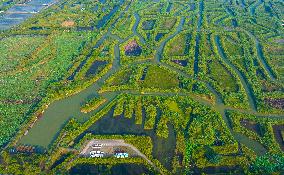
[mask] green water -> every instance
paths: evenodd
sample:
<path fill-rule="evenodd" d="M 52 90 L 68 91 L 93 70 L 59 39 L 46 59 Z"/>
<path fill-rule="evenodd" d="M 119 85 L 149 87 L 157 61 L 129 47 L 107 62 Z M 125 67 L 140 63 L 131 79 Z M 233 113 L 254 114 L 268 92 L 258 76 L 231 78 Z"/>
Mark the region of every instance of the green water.
<path fill-rule="evenodd" d="M 23 136 L 19 143 L 22 144 L 36 145 L 48 148 L 57 137 L 60 131 L 68 121 L 69 119 L 74 118 L 78 119 L 81 122 L 86 122 L 89 118 L 100 110 L 113 100 L 118 93 L 107 93 L 103 95 L 108 101 L 95 110 L 87 114 L 81 113 L 80 108 L 81 104 L 87 100 L 91 96 L 98 95 L 98 91 L 106 80 L 113 74 L 119 70 L 120 66 L 120 54 L 119 45 L 126 41 L 118 39 L 119 43 L 115 45 L 114 52 L 115 57 L 113 61 L 111 70 L 109 71 L 96 82 L 92 85 L 79 93 L 74 95 L 67 98 L 56 101 L 49 105 L 47 109 L 44 113 L 42 118 L 38 121 L 36 123 L 26 136 Z M 137 28 L 140 18 L 136 17 L 137 21 L 133 28 L 134 34 L 137 34 Z M 117 40 L 117 37 L 112 35 L 109 31 L 101 38 L 105 38 L 108 36 L 112 37 Z M 96 45 L 102 45 L 102 43 L 100 39 Z"/>
<path fill-rule="evenodd" d="M 176 137 L 173 125 L 168 124 L 169 131 L 169 135 L 166 139 L 158 137 L 155 132 L 155 128 L 150 130 L 145 130 L 143 126 L 145 122 L 145 114 L 143 111 L 143 121 L 141 125 L 135 124 L 135 117 L 129 118 L 125 118 L 122 114 L 121 116 L 113 117 L 114 106 L 105 116 L 100 119 L 95 123 L 87 130 L 80 136 L 75 140 L 75 144 L 87 133 L 91 133 L 95 135 L 143 135 L 151 137 L 153 145 L 152 153 L 154 158 L 158 159 L 167 169 L 171 170 L 172 166 L 171 162 L 173 158 L 176 145 Z M 158 124 L 156 122 L 155 126 Z"/>
<path fill-rule="evenodd" d="M 87 100 L 87 98 L 91 96 L 98 95 L 98 91 L 105 80 L 113 73 L 118 70 L 119 64 L 119 49 L 118 44 L 115 48 L 115 58 L 113 62 L 113 66 L 111 70 L 97 81 L 96 83 L 84 90 L 77 94 L 61 100 L 55 102 L 50 105 L 44 113 L 42 117 L 29 132 L 28 135 L 24 136 L 20 141 L 21 144 L 25 144 L 38 145 L 47 148 L 57 136 L 64 125 L 68 120 L 74 117 L 80 121 L 83 122 L 89 119 L 89 117 L 93 115 L 109 103 L 113 99 L 115 98 L 115 94 L 110 93 L 103 96 L 107 99 L 107 102 L 102 105 L 98 108 L 92 112 L 87 114 L 80 113 L 80 107 L 83 102 Z"/>
<path fill-rule="evenodd" d="M 110 102 L 113 100 L 118 93 L 108 93 L 102 94 L 108 101 L 102 105 L 97 109 L 88 114 L 84 114 L 80 112 L 80 104 L 87 100 L 88 97 L 91 96 L 98 95 L 98 91 L 108 77 L 119 70 L 120 66 L 120 56 L 119 45 L 125 41 L 118 38 L 119 44 L 115 45 L 115 56 L 111 70 L 102 77 L 95 83 L 91 86 L 77 94 L 72 96 L 55 102 L 51 104 L 44 113 L 42 118 L 37 122 L 27 135 L 23 137 L 20 141 L 21 144 L 25 144 L 36 145 L 41 146 L 47 148 L 51 145 L 53 141 L 58 135 L 61 129 L 68 120 L 73 117 L 77 119 L 82 122 L 86 121 L 93 115 L 103 108 Z M 184 76 L 190 78 L 194 78 L 178 69 L 161 62 L 159 61 L 162 59 L 163 51 L 167 41 L 168 41 L 182 31 L 183 24 L 185 19 L 181 17 L 180 23 L 177 28 L 175 33 L 174 33 L 164 40 L 157 49 L 155 59 L 151 64 L 159 64 L 179 73 Z M 231 129 L 230 130 L 232 134 L 236 140 L 250 148 L 260 155 L 266 152 L 262 145 L 242 135 L 234 133 Z M 223 103 L 219 93 L 215 91 L 215 89 L 211 87 L 211 85 L 205 82 L 207 87 L 214 95 L 216 99 L 216 110 L 221 113 L 226 124 L 230 128 L 229 124 L 223 108 Z M 242 79 L 242 75 L 238 74 L 241 78 L 242 83 L 244 86 L 248 96 L 252 109 L 255 109 L 254 99 L 251 94 L 246 81 Z M 138 35 L 136 30 L 140 20 L 139 16 L 136 15 L 136 22 L 133 28 L 134 34 Z M 177 95 L 174 92 L 165 94 L 163 93 L 155 93 L 152 95 L 163 95 L 161 96 Z M 194 98 L 203 104 L 211 106 L 212 105 L 202 99 Z M 218 47 L 218 51 L 222 53 L 222 49 L 217 39 L 215 38 Z M 111 37 L 115 37 L 108 32 L 104 37 L 107 35 Z M 124 92 L 132 94 L 131 90 Z M 228 61 L 225 57 L 223 54 L 223 59 L 228 62 Z M 142 64 L 142 62 L 137 62 L 136 64 Z M 103 131 L 108 131 L 104 129 Z M 142 37 L 141 35 L 138 36 Z"/>

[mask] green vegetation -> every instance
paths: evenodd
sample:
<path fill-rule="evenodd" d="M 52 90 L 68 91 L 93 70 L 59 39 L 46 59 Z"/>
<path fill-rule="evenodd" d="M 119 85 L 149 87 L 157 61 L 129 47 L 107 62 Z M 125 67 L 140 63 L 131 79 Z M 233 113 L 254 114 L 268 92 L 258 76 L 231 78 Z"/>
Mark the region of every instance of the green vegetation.
<path fill-rule="evenodd" d="M 33 0 L 0 0 L 0 159 L 0 174 L 69 174 L 73 167 L 96 164 L 100 168 L 107 167 L 107 172 L 118 165 L 142 165 L 148 169 L 159 174 L 279 174 L 283 171 L 284 143 L 284 99 L 283 14 L 284 5 L 281 0 L 265 1 L 242 0 L 238 1 L 190 1 L 182 0 L 174 1 L 162 0 L 158 1 L 102 0 L 60 0 L 50 6 L 43 4 L 44 9 L 37 11 L 38 6 L 34 9 Z M 131 145 L 145 155 L 121 159 L 111 157 L 93 158 L 80 154 L 91 139 L 120 139 Z M 19 24 L 7 29 L 15 20 Z M 31 15 L 27 20 L 21 17 Z M 26 12 L 20 14 L 21 9 Z"/>
<path fill-rule="evenodd" d="M 149 88 L 153 87 L 154 88 L 169 89 L 178 87 L 178 78 L 176 74 L 163 68 L 154 66 L 149 66 L 147 72 L 145 79 L 141 84 L 142 84 L 142 87 Z"/>
<path fill-rule="evenodd" d="M 266 155 L 259 157 L 258 156 L 254 162 L 253 162 L 251 166 L 251 170 L 256 173 L 273 173 L 284 170 L 283 169 L 284 159 L 282 155 L 279 155 L 276 154 L 272 155 Z"/>
<path fill-rule="evenodd" d="M 186 45 L 189 44 L 190 34 L 186 33 L 181 33 L 171 40 L 170 40 L 165 48 L 166 52 L 165 54 L 170 57 L 173 56 L 185 56 L 183 55 L 188 54 L 186 50 Z"/>
<path fill-rule="evenodd" d="M 12 45 L 14 46 L 3 50 L 2 54 L 7 56 L 11 51 L 16 55 L 12 55 L 14 59 L 0 68 L 4 70 L 1 76 L 2 85 L 1 86 L 2 90 L 0 94 L 1 98 L 0 102 L 3 119 L 1 123 L 3 130 L 0 140 L 1 145 L 7 142 L 10 137 L 14 135 L 17 130 L 24 121 L 22 116 L 29 113 L 32 109 L 31 107 L 36 104 L 45 97 L 47 89 L 53 82 L 63 79 L 67 72 L 68 67 L 70 67 L 79 53 L 80 53 L 85 42 L 89 39 L 88 35 L 84 37 L 79 33 L 59 32 L 61 33 L 54 33 L 43 41 L 43 37 L 32 39 L 15 37 L 17 38 L 10 38 L 0 41 L 2 42 L 1 47 Z M 24 47 L 16 44 L 12 44 L 11 42 L 16 42 L 19 38 L 23 43 L 28 42 Z M 30 49 L 28 53 L 22 52 L 19 54 L 16 53 L 22 49 Z M 2 58 L 6 60 L 10 58 Z"/>
<path fill-rule="evenodd" d="M 81 112 L 86 113 L 90 112 L 94 110 L 107 101 L 105 100 L 107 99 L 104 99 L 100 97 L 96 97 L 94 98 L 89 100 L 84 104 L 83 104 L 81 108 Z"/>

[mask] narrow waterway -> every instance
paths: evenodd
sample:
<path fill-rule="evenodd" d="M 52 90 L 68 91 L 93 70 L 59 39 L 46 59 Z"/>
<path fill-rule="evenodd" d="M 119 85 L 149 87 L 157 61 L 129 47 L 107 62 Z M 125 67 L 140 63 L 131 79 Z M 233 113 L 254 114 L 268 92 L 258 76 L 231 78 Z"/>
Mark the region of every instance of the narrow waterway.
<path fill-rule="evenodd" d="M 251 16 L 254 16 L 255 14 L 256 9 L 263 3 L 263 0 L 259 0 L 259 1 L 255 3 L 255 4 L 250 7 L 250 12 Z"/>
<path fill-rule="evenodd" d="M 256 49 L 257 51 L 257 55 L 259 59 L 259 60 L 263 66 L 263 67 L 272 81 L 275 81 L 276 79 L 276 77 L 268 63 L 266 58 L 265 57 L 263 53 L 262 47 L 259 41 L 258 40 L 250 31 L 244 30 L 250 37 L 253 41 L 254 39 Z"/>
<path fill-rule="evenodd" d="M 87 89 L 83 90 L 79 93 L 61 100 L 56 101 L 51 104 L 44 113 L 42 118 L 38 121 L 32 129 L 30 129 L 29 133 L 20 140 L 20 143 L 26 144 L 37 145 L 42 146 L 47 148 L 57 136 L 62 128 L 69 119 L 75 118 L 82 122 L 86 121 L 91 116 L 100 110 L 115 98 L 115 94 L 111 93 L 107 94 L 104 96 L 108 101 L 102 105 L 98 108 L 90 113 L 86 114 L 80 112 L 80 108 L 82 103 L 89 97 L 98 95 L 98 91 L 106 80 L 109 77 L 119 69 L 120 64 L 119 45 L 117 44 L 114 49 L 115 49 L 115 57 L 112 68 L 103 76 L 95 83 Z"/>
<path fill-rule="evenodd" d="M 268 152 L 264 147 L 263 145 L 256 141 L 251 139 L 248 137 L 242 134 L 234 132 L 233 134 L 234 138 L 247 147 L 252 150 L 259 156 L 263 155 Z"/>
<path fill-rule="evenodd" d="M 115 45 L 114 50 L 114 58 L 111 70 L 104 75 L 97 81 L 92 85 L 86 89 L 74 95 L 61 100 L 56 101 L 49 105 L 47 109 L 44 113 L 42 118 L 35 124 L 33 128 L 29 130 L 29 133 L 20 140 L 20 143 L 25 144 L 38 145 L 43 147 L 48 148 L 57 137 L 61 129 L 66 123 L 70 118 L 75 118 L 82 122 L 86 121 L 97 112 L 102 109 L 115 98 L 118 93 L 105 93 L 101 95 L 108 100 L 105 103 L 95 110 L 89 113 L 85 114 L 80 112 L 80 108 L 82 103 L 92 96 L 98 96 L 98 91 L 107 79 L 113 74 L 119 70 L 120 66 L 120 54 L 119 45 L 126 41 L 119 39 L 119 43 Z M 107 37 L 116 37 L 115 35 L 111 35 L 110 29 L 108 32 L 101 37 L 97 42 L 94 47 L 91 53 L 101 45 L 105 41 Z M 79 66 L 71 76 L 73 79 L 77 72 L 79 72 L 81 68 L 85 63 L 89 56 L 87 56 L 86 60 L 81 63 L 83 64 Z M 136 31 L 140 20 L 139 19 L 134 30 Z M 124 2 L 123 0 L 119 2 Z M 128 9 L 129 5 L 126 8 Z"/>
<path fill-rule="evenodd" d="M 197 28 L 197 31 L 200 31 L 202 26 L 203 20 L 203 16 L 204 6 L 204 2 L 202 1 L 200 1 L 199 6 L 199 16 Z"/>
<path fill-rule="evenodd" d="M 194 69 L 193 67 L 194 71 L 194 76 L 197 77 L 198 75 L 199 68 L 198 67 L 199 63 L 198 65 L 199 53 L 199 47 L 200 39 L 200 35 L 201 34 L 197 33 L 195 42 L 195 46 L 194 61 Z"/>
<path fill-rule="evenodd" d="M 215 41 L 218 51 L 219 54 L 225 63 L 232 68 L 239 78 L 247 96 L 251 109 L 255 110 L 257 109 L 256 106 L 255 98 L 253 94 L 253 92 L 250 86 L 249 85 L 247 80 L 243 74 L 243 73 L 238 70 L 231 62 L 228 58 L 224 51 L 221 43 L 220 38 L 219 36 L 215 36 Z"/>
<path fill-rule="evenodd" d="M 160 62 L 163 56 L 164 46 L 165 48 L 166 43 L 177 35 L 182 31 L 185 20 L 185 19 L 186 18 L 182 17 L 177 28 L 175 32 L 166 38 L 166 39 L 162 41 L 160 45 L 157 49 L 156 51 L 155 60 L 156 62 Z"/>
<path fill-rule="evenodd" d="M 107 14 L 100 20 L 98 22 L 96 26 L 97 29 L 100 29 L 104 27 L 113 16 L 119 9 L 120 8 L 119 6 L 123 4 L 118 4 L 120 5 L 115 5 L 112 10 L 111 10 L 109 14 Z"/>
<path fill-rule="evenodd" d="M 94 51 L 98 48 L 100 47 L 110 34 L 109 32 L 107 33 L 100 38 L 92 49 L 86 57 L 79 65 L 75 70 L 67 79 L 68 80 L 72 81 L 80 70 L 81 70 L 86 63 L 88 59 L 92 56 Z"/>
<path fill-rule="evenodd" d="M 98 95 L 98 91 L 104 83 L 107 78 L 120 69 L 120 54 L 119 45 L 128 39 L 123 40 L 116 36 L 112 35 L 108 31 L 102 38 L 106 37 L 107 35 L 116 39 L 120 42 L 114 46 L 115 56 L 111 70 L 104 75 L 96 82 L 93 85 L 77 94 L 61 100 L 53 102 L 44 113 L 42 117 L 29 132 L 29 133 L 20 140 L 20 143 L 43 146 L 47 148 L 57 136 L 64 125 L 70 118 L 75 118 L 82 122 L 87 120 L 93 115 L 102 109 L 120 93 L 125 93 L 137 95 L 141 95 L 140 92 L 133 92 L 131 91 L 106 93 L 100 94 L 107 99 L 107 102 L 102 105 L 97 109 L 88 114 L 84 114 L 80 112 L 81 103 L 91 96 Z M 222 114 L 222 116 L 227 126 L 236 140 L 250 148 L 260 155 L 266 151 L 262 145 L 240 134 L 233 132 L 229 125 L 225 112 L 226 107 L 224 105 L 220 94 L 208 83 L 204 82 L 209 90 L 212 92 L 216 99 L 216 101 L 213 107 Z M 182 17 L 175 32 L 162 41 L 156 52 L 154 64 L 159 64 L 179 73 L 179 74 L 189 78 L 195 78 L 178 69 L 160 61 L 163 56 L 164 47 L 168 41 L 180 33 L 183 29 L 185 19 Z M 243 76 L 226 57 L 218 37 L 216 37 L 215 41 L 221 56 L 226 63 L 235 71 L 240 78 L 248 96 L 249 102 L 254 112 L 255 110 L 255 102 L 246 80 L 245 80 Z M 152 93 L 142 95 L 156 95 L 167 96 L 184 95 L 194 99 L 205 105 L 212 106 L 210 102 L 198 98 L 191 94 L 183 94 L 171 93 L 167 94 L 163 93 Z M 135 15 L 135 23 L 132 29 L 133 34 L 131 36 L 135 35 L 140 36 L 137 32 L 137 28 L 140 22 L 140 18 L 137 12 Z M 136 62 L 128 66 L 136 64 L 141 64 L 144 62 Z M 101 43 L 102 39 L 98 41 L 95 47 Z M 201 11 L 203 9 L 203 0 L 202 2 L 202 8 L 200 4 Z M 200 30 L 202 22 L 198 24 Z"/>
<path fill-rule="evenodd" d="M 170 13 L 172 7 L 172 3 L 170 2 L 169 1 L 166 11 L 168 13 Z"/>
<path fill-rule="evenodd" d="M 198 75 L 199 68 L 198 68 L 199 51 L 200 35 L 200 33 L 197 33 L 195 41 L 195 45 L 194 62 L 194 76 L 197 77 Z M 202 25 L 203 21 L 203 15 L 204 7 L 204 3 L 205 2 L 201 1 L 199 3 L 199 15 L 197 27 L 197 31 L 200 32 L 201 30 Z"/>
<path fill-rule="evenodd" d="M 256 141 L 251 139 L 244 135 L 233 131 L 231 127 L 229 122 L 228 117 L 227 117 L 224 109 L 218 109 L 218 106 L 217 109 L 220 113 L 227 127 L 234 138 L 236 140 L 240 143 L 246 146 L 252 150 L 258 155 L 264 155 L 267 151 L 264 147 L 263 145 Z"/>
<path fill-rule="evenodd" d="M 134 35 L 138 36 L 140 41 L 142 44 L 146 44 L 146 41 L 145 40 L 140 33 L 138 33 L 137 29 L 141 19 L 138 13 L 136 12 L 135 11 L 134 16 L 136 21 L 135 22 L 132 28 L 132 31 Z"/>
<path fill-rule="evenodd" d="M 246 5 L 245 0 L 240 0 L 242 8 L 245 9 Z"/>

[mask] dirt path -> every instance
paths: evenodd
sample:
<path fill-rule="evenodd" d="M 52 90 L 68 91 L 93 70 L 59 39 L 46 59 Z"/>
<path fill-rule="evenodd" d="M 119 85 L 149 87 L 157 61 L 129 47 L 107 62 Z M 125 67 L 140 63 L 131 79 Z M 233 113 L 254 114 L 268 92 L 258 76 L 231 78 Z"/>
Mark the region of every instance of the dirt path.
<path fill-rule="evenodd" d="M 134 146 L 125 142 L 124 140 L 120 139 L 119 140 L 115 139 L 106 139 L 98 140 L 100 139 L 95 139 L 90 141 L 89 141 L 82 151 L 79 153 L 82 155 L 88 155 L 88 149 L 94 144 L 101 144 L 103 146 L 109 146 L 113 147 L 122 146 L 130 148 L 133 151 L 140 157 L 147 161 L 154 169 L 158 171 L 162 174 L 163 174 L 157 166 L 149 159 L 148 159 L 146 155 L 141 152 Z"/>

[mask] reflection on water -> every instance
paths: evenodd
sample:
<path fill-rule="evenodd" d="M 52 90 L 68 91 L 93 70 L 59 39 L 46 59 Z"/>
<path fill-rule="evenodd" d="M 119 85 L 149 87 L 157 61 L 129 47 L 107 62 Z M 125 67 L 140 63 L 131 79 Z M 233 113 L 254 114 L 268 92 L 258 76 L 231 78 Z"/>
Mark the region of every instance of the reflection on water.
<path fill-rule="evenodd" d="M 32 0 L 28 2 L 23 4 L 17 4 L 12 7 L 5 12 L 4 12 L 2 16 L 0 16 L 0 30 L 6 30 L 12 28 L 12 27 L 20 24 L 33 15 L 39 12 L 43 9 L 46 8 L 56 2 L 58 0 Z"/>
<path fill-rule="evenodd" d="M 118 5 L 115 5 L 111 11 L 107 14 L 104 16 L 103 17 L 103 18 L 99 20 L 96 26 L 97 29 L 100 29 L 105 26 L 105 25 L 113 16 L 120 8 L 120 7 L 124 2 L 124 0 L 120 0 Z M 106 3 L 102 0 L 101 0 L 101 3 Z"/>
<path fill-rule="evenodd" d="M 158 33 L 155 38 L 155 41 L 160 41 L 160 39 L 166 34 L 164 33 Z"/>
<path fill-rule="evenodd" d="M 74 175 L 84 175 L 99 174 L 118 175 L 140 175 L 144 174 L 151 175 L 157 174 L 152 171 L 148 169 L 147 168 L 147 167 L 143 165 L 131 164 L 120 164 L 109 167 L 106 165 L 94 165 L 86 164 L 82 164 L 74 167 L 70 170 L 69 174 Z"/>
<path fill-rule="evenodd" d="M 86 73 L 86 77 L 90 77 L 96 75 L 98 73 L 106 66 L 108 62 L 106 61 L 101 61 L 97 60 L 93 62 L 91 66 Z"/>
<path fill-rule="evenodd" d="M 24 14 L 10 13 L 12 14 L 7 14 L 6 17 L 8 19 L 13 19 L 11 20 L 16 19 L 23 20 L 30 17 L 31 16 L 33 15 L 31 14 Z"/>
<path fill-rule="evenodd" d="M 171 124 L 168 125 L 169 131 L 169 135 L 167 139 L 164 139 L 157 136 L 154 129 L 150 130 L 145 130 L 143 126 L 145 122 L 145 112 L 143 112 L 143 124 L 139 125 L 135 124 L 135 116 L 130 119 L 122 116 L 113 117 L 114 107 L 105 116 L 100 119 L 94 124 L 84 133 L 74 141 L 77 142 L 87 133 L 92 133 L 95 135 L 139 135 L 145 135 L 151 137 L 153 145 L 152 153 L 154 158 L 159 160 L 167 169 L 172 170 L 172 162 L 176 145 L 176 138 L 174 128 Z"/>

